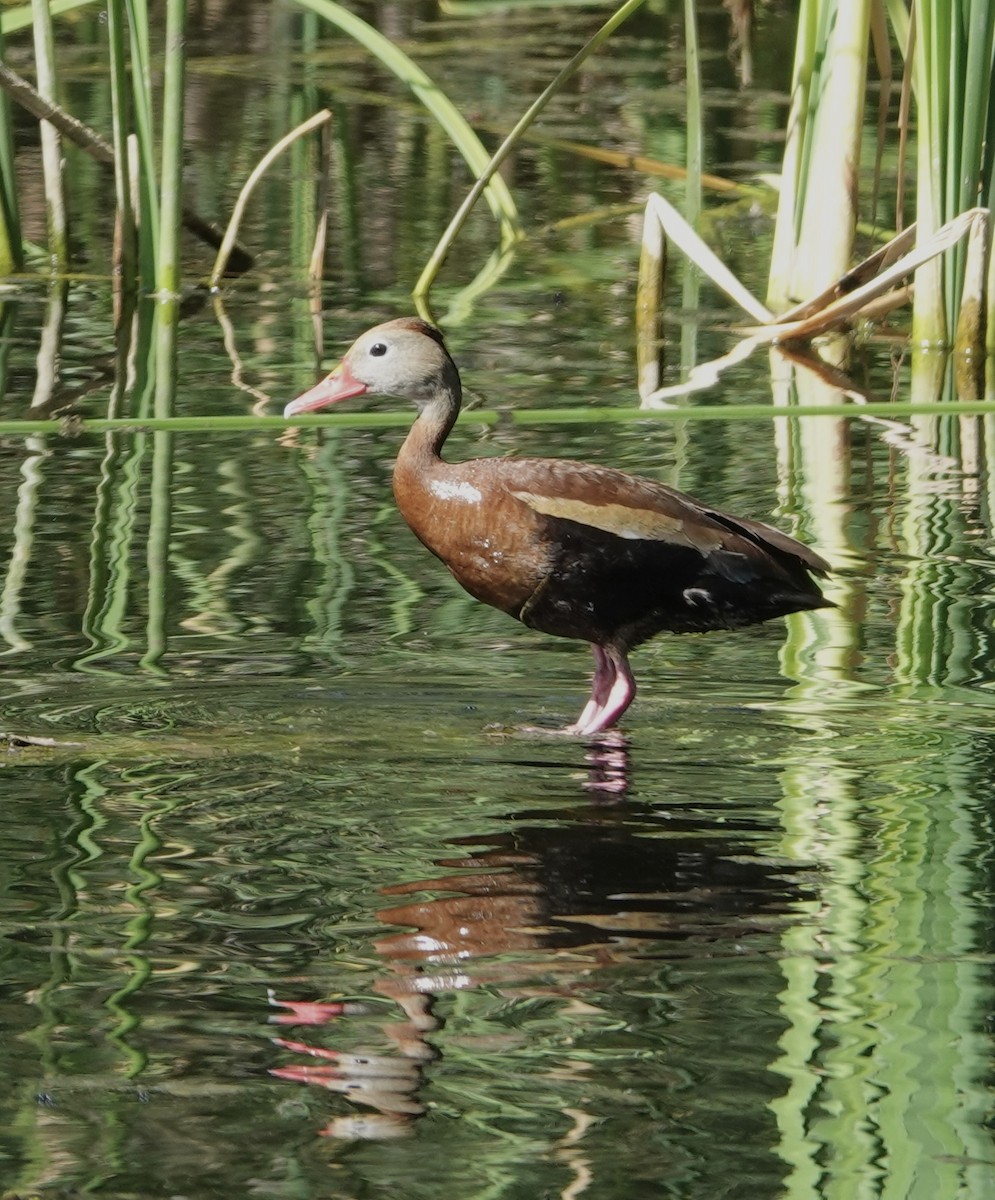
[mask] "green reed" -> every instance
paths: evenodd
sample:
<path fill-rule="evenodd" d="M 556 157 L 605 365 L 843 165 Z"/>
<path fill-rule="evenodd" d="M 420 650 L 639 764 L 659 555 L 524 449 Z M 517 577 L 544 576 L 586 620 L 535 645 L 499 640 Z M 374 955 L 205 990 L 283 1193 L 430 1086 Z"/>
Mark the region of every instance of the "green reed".
<path fill-rule="evenodd" d="M 855 406 L 842 401 L 775 408 L 766 403 L 733 403 L 698 407 L 649 409 L 637 407 L 600 406 L 537 408 L 522 410 L 475 409 L 461 416 L 462 423 L 475 426 L 590 425 L 643 422 L 647 423 L 748 422 L 786 421 L 818 424 L 821 419 L 862 422 L 866 419 L 953 416 L 995 418 L 995 400 L 937 400 L 914 402 L 872 401 Z M 164 430 L 173 432 L 224 435 L 239 431 L 277 431 L 292 427 L 342 429 L 408 428 L 414 418 L 410 410 L 330 412 L 299 415 L 288 421 L 281 416 L 260 415 L 153 417 L 147 404 L 143 413 L 136 417 L 0 420 L 0 435 L 23 433 L 52 434 L 72 438 L 95 434 Z"/>
<path fill-rule="evenodd" d="M 33 3 L 27 3 L 18 6 L 4 9 L 0 18 L 0 29 L 3 33 L 8 34 L 31 28 L 35 17 Z M 97 0 L 49 0 L 46 6 L 51 17 L 56 17 L 94 4 Z"/>
<path fill-rule="evenodd" d="M 108 58 L 110 73 L 112 141 L 114 160 L 115 194 L 118 252 L 118 269 L 122 280 L 135 280 L 137 271 L 137 233 L 129 180 L 128 161 L 129 115 L 131 108 L 129 96 L 126 42 L 126 21 L 122 0 L 107 0 Z"/>
<path fill-rule="evenodd" d="M 950 217 L 976 204 L 990 203 L 993 187 L 991 146 L 985 147 L 995 114 L 992 102 L 993 60 L 995 53 L 995 8 L 986 0 L 936 0 L 915 5 L 915 44 L 911 69 L 918 121 L 917 207 L 922 236 L 926 236 Z M 961 248 L 918 277 L 913 320 L 913 336 L 916 343 L 950 344 L 953 339 L 967 267 L 968 248 Z M 989 306 L 989 325 L 995 313 Z M 970 338 L 970 333 L 960 332 L 960 338 Z"/>
<path fill-rule="evenodd" d="M 854 181 L 859 175 L 870 17 L 870 0 L 802 0 L 799 10 L 795 54 L 777 220 L 767 300 L 774 309 L 819 292 L 843 274 L 849 266 L 857 214 Z"/>
<path fill-rule="evenodd" d="M 183 47 L 186 23 L 187 0 L 168 0 L 166 16 L 162 115 L 160 187 L 159 207 L 160 223 L 156 261 L 156 289 L 160 299 L 177 298 L 180 288 L 180 261 L 179 246 L 181 230 L 185 77 L 186 59 Z"/>
<path fill-rule="evenodd" d="M 16 182 L 11 104 L 6 92 L 0 90 L 0 275 L 6 275 L 23 270 L 23 254 L 20 221 L 20 209 Z M 0 62 L 3 62 L 4 52 L 3 33 L 0 31 Z"/>
<path fill-rule="evenodd" d="M 995 8 L 986 0 L 925 0 L 912 10 L 900 0 L 844 3 L 839 0 L 803 0 L 800 9 L 778 218 L 768 296 L 778 308 L 827 286 L 850 267 L 857 218 L 876 216 L 858 211 L 859 196 L 877 193 L 861 166 L 861 136 L 865 95 L 869 86 L 867 45 L 872 44 L 884 88 L 889 86 L 892 45 L 904 56 L 905 90 L 911 102 L 892 134 L 889 148 L 897 154 L 898 200 L 902 203 L 904 151 L 911 123 L 915 127 L 916 187 L 910 204 L 921 244 L 956 215 L 993 200 L 991 133 L 995 116 L 991 99 L 995 50 Z M 913 317 L 913 338 L 916 344 L 947 345 L 956 344 L 979 352 L 984 326 L 984 277 L 987 269 L 987 247 L 980 236 L 918 269 Z M 897 229 L 909 222 L 901 208 L 892 218 Z M 965 279 L 975 284 L 965 295 Z"/>
<path fill-rule="evenodd" d="M 56 271 L 64 273 L 69 265 L 67 212 L 63 180 L 63 150 L 60 132 L 47 121 L 40 125 L 40 137 L 47 223 L 49 261 Z M 33 34 L 38 91 L 43 98 L 53 103 L 57 102 L 56 87 L 57 76 L 51 18 L 46 0 L 33 0 Z"/>

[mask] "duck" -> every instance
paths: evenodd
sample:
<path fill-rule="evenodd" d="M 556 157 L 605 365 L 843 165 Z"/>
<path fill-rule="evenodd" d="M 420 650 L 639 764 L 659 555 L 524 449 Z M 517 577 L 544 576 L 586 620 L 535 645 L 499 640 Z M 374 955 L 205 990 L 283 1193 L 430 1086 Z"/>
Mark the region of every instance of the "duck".
<path fill-rule="evenodd" d="M 590 694 L 577 719 L 560 732 L 591 737 L 613 728 L 635 698 L 636 685 L 628 657 L 633 649 L 659 633 L 690 633 L 750 626 L 795 612 L 833 606 L 816 582 L 830 571 L 829 563 L 805 545 L 765 522 L 728 514 L 662 483 L 606 466 L 565 459 L 509 456 L 448 462 L 441 453 L 462 406 L 460 374 L 438 328 L 415 316 L 380 323 L 359 336 L 333 371 L 285 407 L 288 420 L 358 396 L 389 396 L 413 402 L 418 413 L 395 459 L 392 487 L 398 509 L 417 539 L 448 568 L 462 588 L 477 600 L 498 609 L 535 631 L 589 643 L 595 662 Z"/>

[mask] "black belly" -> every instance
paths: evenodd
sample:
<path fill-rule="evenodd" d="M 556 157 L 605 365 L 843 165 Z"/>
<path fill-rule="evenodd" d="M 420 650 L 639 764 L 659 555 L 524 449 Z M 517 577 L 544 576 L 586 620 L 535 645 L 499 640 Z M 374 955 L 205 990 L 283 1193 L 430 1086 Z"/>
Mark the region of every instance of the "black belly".
<path fill-rule="evenodd" d="M 660 632 L 689 632 L 741 627 L 769 620 L 794 611 L 822 607 L 827 603 L 798 559 L 741 538 L 732 538 L 728 548 L 705 554 L 691 547 L 654 540 L 628 539 L 559 518 L 549 518 L 547 547 L 553 568 L 520 612 L 519 617 L 529 627 L 551 634 L 630 648 Z"/>

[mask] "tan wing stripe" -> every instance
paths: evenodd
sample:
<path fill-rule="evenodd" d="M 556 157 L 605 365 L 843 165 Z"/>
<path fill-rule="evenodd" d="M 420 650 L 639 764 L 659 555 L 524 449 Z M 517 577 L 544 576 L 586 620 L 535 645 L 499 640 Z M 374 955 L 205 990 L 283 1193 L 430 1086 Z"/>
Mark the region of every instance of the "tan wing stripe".
<path fill-rule="evenodd" d="M 545 496 L 527 492 L 511 492 L 514 496 L 539 513 L 584 524 L 626 539 L 660 540 L 698 546 L 686 534 L 683 520 L 656 511 L 634 508 L 615 503 L 595 504 L 569 498 Z"/>

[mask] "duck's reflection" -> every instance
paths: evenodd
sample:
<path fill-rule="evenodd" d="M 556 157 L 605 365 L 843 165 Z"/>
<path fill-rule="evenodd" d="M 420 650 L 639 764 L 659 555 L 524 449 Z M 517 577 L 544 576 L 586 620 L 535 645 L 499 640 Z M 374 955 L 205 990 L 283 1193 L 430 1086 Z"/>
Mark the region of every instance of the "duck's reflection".
<path fill-rule="evenodd" d="M 606 798 L 624 795 L 629 789 L 630 762 L 629 757 L 629 744 L 627 739 L 618 729 L 603 732 L 589 748 L 585 756 L 588 767 L 588 776 L 584 785 L 590 792 L 603 793 Z"/>
<path fill-rule="evenodd" d="M 318 1061 L 274 1069 L 279 1077 L 328 1087 L 373 1110 L 373 1114 L 336 1117 L 322 1132 L 330 1137 L 403 1137 L 424 1110 L 418 1095 L 425 1068 L 439 1053 L 430 1036 L 442 1027 L 432 1008 L 435 995 L 476 986 L 498 987 L 514 996 L 550 995 L 583 1000 L 593 972 L 645 958 L 703 953 L 703 943 L 742 939 L 783 919 L 805 888 L 798 866 L 750 853 L 750 828 L 729 833 L 724 814 L 698 813 L 683 816 L 620 796 L 617 773 L 608 772 L 610 803 L 586 803 L 573 811 L 532 809 L 511 816 L 507 831 L 456 841 L 472 850 L 436 861 L 443 875 L 384 887 L 383 895 L 404 900 L 377 913 L 386 925 L 404 927 L 379 939 L 374 946 L 390 969 L 374 990 L 396 1002 L 402 1017 L 383 1026 L 393 1051 L 342 1053 L 299 1041 L 277 1039 L 280 1046 Z M 323 1023 L 348 1013 L 343 1005 L 286 1004 L 275 1020 L 285 1023 Z M 599 755 L 590 783 L 597 794 L 603 790 L 593 782 L 607 761 Z M 625 748 L 612 744 L 610 764 L 617 766 Z"/>

